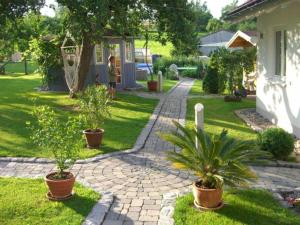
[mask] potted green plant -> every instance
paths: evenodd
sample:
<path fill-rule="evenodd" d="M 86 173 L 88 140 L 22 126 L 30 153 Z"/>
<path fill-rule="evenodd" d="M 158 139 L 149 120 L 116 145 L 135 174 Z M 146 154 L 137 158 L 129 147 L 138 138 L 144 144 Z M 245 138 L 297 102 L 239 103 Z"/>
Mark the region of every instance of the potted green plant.
<path fill-rule="evenodd" d="M 66 122 L 62 123 L 59 118 L 49 106 L 34 107 L 33 114 L 37 121 L 33 124 L 27 123 L 32 131 L 31 138 L 35 144 L 52 152 L 58 170 L 56 172 L 52 172 L 46 175 L 45 181 L 49 189 L 48 198 L 54 200 L 63 200 L 72 196 L 72 191 L 75 180 L 75 176 L 70 172 L 65 171 L 68 169 L 74 164 L 77 158 L 79 150 L 81 146 L 82 134 L 79 130 L 82 126 L 79 118 L 69 118 Z"/>
<path fill-rule="evenodd" d="M 255 180 L 256 176 L 247 165 L 247 163 L 262 160 L 269 155 L 256 148 L 252 142 L 248 141 L 241 141 L 230 138 L 227 135 L 227 131 L 223 130 L 220 135 L 210 135 L 201 130 L 197 130 L 190 128 L 186 128 L 176 122 L 174 122 L 179 132 L 166 133 L 160 134 L 161 138 L 173 144 L 181 149 L 181 152 L 172 151 L 168 152 L 168 158 L 176 168 L 189 170 L 194 172 L 199 179 L 193 183 L 194 204 L 201 209 L 212 210 L 219 208 L 223 205 L 222 201 L 223 185 L 236 186 L 243 186 L 247 185 L 247 181 Z"/>
<path fill-rule="evenodd" d="M 158 89 L 158 81 L 156 81 L 154 80 L 154 76 L 152 71 L 152 67 L 151 69 L 148 62 L 148 50 L 149 36 L 149 32 L 147 28 L 145 31 L 145 42 L 144 46 L 146 50 L 146 54 L 145 61 L 148 68 L 150 74 L 150 78 L 152 78 L 147 82 L 148 90 L 151 92 L 156 92 Z"/>
<path fill-rule="evenodd" d="M 102 142 L 104 131 L 102 127 L 106 118 L 110 115 L 110 99 L 109 95 L 105 86 L 102 85 L 98 86 L 91 86 L 86 89 L 82 94 L 79 101 L 80 105 L 81 116 L 84 122 L 87 129 L 82 132 L 85 134 L 88 148 L 99 148 Z"/>

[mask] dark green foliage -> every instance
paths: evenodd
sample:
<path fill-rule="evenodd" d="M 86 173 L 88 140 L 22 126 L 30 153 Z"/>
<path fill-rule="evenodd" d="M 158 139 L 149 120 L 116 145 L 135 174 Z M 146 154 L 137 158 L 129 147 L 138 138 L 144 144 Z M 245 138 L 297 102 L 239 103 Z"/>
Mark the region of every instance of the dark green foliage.
<path fill-rule="evenodd" d="M 203 88 L 204 92 L 212 94 L 217 94 L 219 92 L 218 87 L 218 73 L 216 69 L 209 66 L 207 70 L 206 76 L 204 77 L 203 84 Z"/>
<path fill-rule="evenodd" d="M 197 2 L 194 2 L 194 6 L 193 9 L 196 15 L 195 14 L 196 18 L 195 24 L 196 22 L 196 28 L 198 32 L 204 32 L 206 31 L 206 27 L 209 20 L 213 17 L 207 6 L 206 2 L 203 3 L 199 1 L 195 1 Z"/>
<path fill-rule="evenodd" d="M 216 69 L 218 74 L 218 92 L 223 93 L 227 86 L 227 88 L 232 95 L 234 91 L 237 87 L 241 91 L 243 87 L 242 83 L 243 77 L 243 69 L 248 73 L 254 71 L 254 64 L 256 60 L 256 48 L 250 48 L 242 50 L 236 51 L 230 51 L 224 48 L 221 48 L 215 51 L 211 54 L 210 66 Z"/>
<path fill-rule="evenodd" d="M 195 78 L 199 78 L 199 73 L 198 75 L 197 70 L 184 70 L 179 74 L 182 74 L 180 75 L 184 77 Z"/>
<path fill-rule="evenodd" d="M 61 44 L 63 40 L 63 36 L 46 36 L 44 37 L 40 37 L 36 39 L 33 39 L 30 43 L 29 51 L 27 52 L 28 56 L 30 54 L 32 57 L 37 63 L 39 68 L 39 72 L 41 73 L 42 77 L 42 81 L 43 85 L 47 86 L 49 85 L 56 79 L 50 71 L 50 70 L 57 69 L 61 69 L 63 66 L 62 61 L 62 57 L 60 49 Z"/>
<path fill-rule="evenodd" d="M 283 160 L 287 159 L 289 155 L 293 152 L 294 148 L 294 139 L 292 135 L 288 133 L 284 130 L 280 128 L 269 128 L 263 132 L 258 135 L 258 144 L 262 150 L 264 150 L 272 153 L 275 158 Z"/>
<path fill-rule="evenodd" d="M 196 58 L 192 57 L 178 56 L 179 57 L 169 58 L 163 57 L 159 59 L 154 63 L 153 67 L 154 73 L 158 73 L 158 71 L 162 71 L 163 74 L 166 74 L 167 71 L 170 66 L 170 65 L 174 64 L 178 66 L 179 67 L 188 67 L 192 66 L 194 67 L 196 66 L 199 71 L 202 71 L 203 69 L 203 63 Z"/>

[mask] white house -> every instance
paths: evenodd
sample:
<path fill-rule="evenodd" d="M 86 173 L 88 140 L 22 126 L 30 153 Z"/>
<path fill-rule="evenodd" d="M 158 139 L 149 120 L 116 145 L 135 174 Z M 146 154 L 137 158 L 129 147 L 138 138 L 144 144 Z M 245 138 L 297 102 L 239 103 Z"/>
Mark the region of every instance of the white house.
<path fill-rule="evenodd" d="M 244 20 L 256 17 L 257 21 L 258 40 L 257 47 L 258 51 L 257 66 L 258 73 L 257 88 L 257 99 L 256 106 L 258 112 L 271 121 L 289 132 L 293 133 L 300 138 L 300 0 L 249 0 L 228 14 L 228 19 L 234 22 L 238 22 Z"/>

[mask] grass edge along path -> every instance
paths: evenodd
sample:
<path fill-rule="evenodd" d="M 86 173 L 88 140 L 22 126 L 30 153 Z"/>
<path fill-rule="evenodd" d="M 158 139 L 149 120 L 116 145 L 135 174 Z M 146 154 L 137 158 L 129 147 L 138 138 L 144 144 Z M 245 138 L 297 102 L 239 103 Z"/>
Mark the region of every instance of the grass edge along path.
<path fill-rule="evenodd" d="M 200 212 L 193 207 L 193 198 L 192 193 L 177 199 L 174 213 L 175 225 L 249 225 L 300 225 L 300 217 L 291 211 L 282 207 L 278 201 L 273 198 L 272 194 L 264 190 L 252 189 L 254 190 L 241 190 L 231 189 L 224 192 L 224 202 L 225 204 L 223 208 L 214 212 Z"/>
<path fill-rule="evenodd" d="M 42 179 L 14 178 L 0 178 L 0 225 L 22 225 L 26 224 L 35 225 L 45 224 L 50 225 L 80 225 L 85 219 L 92 209 L 96 202 L 100 199 L 100 195 L 94 191 L 81 185 L 76 183 L 74 188 L 75 194 L 71 199 L 61 202 L 57 202 L 49 201 L 46 197 L 47 189 L 46 185 Z"/>

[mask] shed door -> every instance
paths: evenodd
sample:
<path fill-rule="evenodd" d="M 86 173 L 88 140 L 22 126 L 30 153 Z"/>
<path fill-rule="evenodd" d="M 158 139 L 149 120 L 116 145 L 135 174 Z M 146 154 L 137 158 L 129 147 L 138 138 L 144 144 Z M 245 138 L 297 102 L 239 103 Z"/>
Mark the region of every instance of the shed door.
<path fill-rule="evenodd" d="M 109 44 L 109 55 L 115 56 L 115 64 L 117 80 L 116 80 L 118 84 L 120 84 L 122 80 L 121 73 L 122 70 L 121 65 L 122 65 L 121 61 L 120 44 Z"/>

